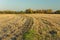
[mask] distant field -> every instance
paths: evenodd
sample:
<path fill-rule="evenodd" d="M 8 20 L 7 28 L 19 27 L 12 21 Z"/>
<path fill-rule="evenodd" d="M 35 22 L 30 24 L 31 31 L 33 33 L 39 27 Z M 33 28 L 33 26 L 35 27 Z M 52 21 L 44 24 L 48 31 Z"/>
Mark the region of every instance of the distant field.
<path fill-rule="evenodd" d="M 0 40 L 60 40 L 60 14 L 0 14 Z"/>

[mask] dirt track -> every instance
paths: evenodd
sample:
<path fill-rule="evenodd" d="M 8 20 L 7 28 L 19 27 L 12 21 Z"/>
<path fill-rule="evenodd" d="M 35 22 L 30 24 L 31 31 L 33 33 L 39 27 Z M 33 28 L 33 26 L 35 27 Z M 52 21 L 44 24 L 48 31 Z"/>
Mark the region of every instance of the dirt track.
<path fill-rule="evenodd" d="M 58 14 L 0 14 L 0 40 L 60 40 L 60 15 Z M 26 36 L 26 34 L 27 34 L 27 35 Z"/>

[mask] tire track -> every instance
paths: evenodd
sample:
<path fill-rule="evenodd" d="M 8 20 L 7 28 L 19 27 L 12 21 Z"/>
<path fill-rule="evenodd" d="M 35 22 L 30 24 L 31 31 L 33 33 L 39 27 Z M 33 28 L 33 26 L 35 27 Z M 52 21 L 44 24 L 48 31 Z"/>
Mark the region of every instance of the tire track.
<path fill-rule="evenodd" d="M 11 29 L 12 31 L 11 31 L 12 32 L 11 35 L 15 36 L 15 39 L 17 37 L 19 38 L 19 40 L 25 40 L 23 38 L 24 33 L 25 33 L 30 30 L 34 22 L 33 22 L 33 18 L 30 17 L 25 17 L 26 20 L 25 19 L 23 23 L 22 26 L 19 25 L 19 26 L 18 25 L 16 26 L 17 27 L 17 29 Z M 16 25 L 16 23 L 11 25 Z M 12 36 L 10 38 L 14 38 Z M 16 33 L 16 32 L 18 32 Z M 18 29 L 18 30 L 17 30 Z M 20 38 L 19 37 L 20 37 Z"/>
<path fill-rule="evenodd" d="M 22 28 L 23 26 L 22 33 L 22 40 L 24 40 L 24 37 L 23 37 L 25 33 L 29 31 L 32 27 L 34 22 L 33 19 L 34 18 L 28 17 L 27 18 L 27 19 L 23 25 Z"/>

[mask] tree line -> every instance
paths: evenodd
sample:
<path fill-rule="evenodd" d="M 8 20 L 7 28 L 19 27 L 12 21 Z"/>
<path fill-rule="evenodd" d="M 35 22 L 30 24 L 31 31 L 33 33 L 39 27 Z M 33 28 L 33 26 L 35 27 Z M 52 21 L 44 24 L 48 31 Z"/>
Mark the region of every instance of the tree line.
<path fill-rule="evenodd" d="M 39 13 L 40 14 L 60 14 L 60 10 L 53 11 L 52 9 L 42 10 L 37 10 L 27 9 L 24 11 L 7 11 L 9 10 L 5 11 L 0 11 L 0 14 L 35 14 Z"/>

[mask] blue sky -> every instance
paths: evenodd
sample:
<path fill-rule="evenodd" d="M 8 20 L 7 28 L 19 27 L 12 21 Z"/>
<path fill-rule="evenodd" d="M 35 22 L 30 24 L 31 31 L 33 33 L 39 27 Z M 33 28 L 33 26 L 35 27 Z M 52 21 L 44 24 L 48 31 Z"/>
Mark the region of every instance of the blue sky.
<path fill-rule="evenodd" d="M 17 10 L 15 11 L 24 10 L 29 8 L 36 9 L 48 9 L 59 10 L 60 8 L 60 0 L 0 0 L 0 10 Z"/>

